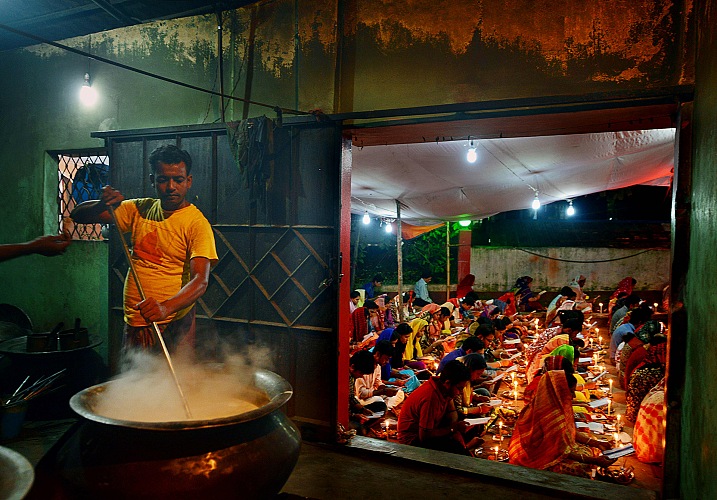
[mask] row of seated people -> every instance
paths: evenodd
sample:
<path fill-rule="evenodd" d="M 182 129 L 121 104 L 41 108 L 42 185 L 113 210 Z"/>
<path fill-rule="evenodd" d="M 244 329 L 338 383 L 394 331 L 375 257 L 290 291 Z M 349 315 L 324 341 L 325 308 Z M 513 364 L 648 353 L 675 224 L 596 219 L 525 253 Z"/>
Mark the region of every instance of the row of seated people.
<path fill-rule="evenodd" d="M 492 408 L 488 403 L 491 394 L 498 390 L 501 381 L 494 381 L 498 368 L 512 364 L 507 358 L 522 349 L 521 334 L 525 333 L 522 326 L 503 316 L 496 317 L 496 308 L 488 306 L 478 310 L 470 295 L 452 306 L 472 313 L 453 317 L 449 306 L 426 305 L 420 315 L 409 323 L 402 323 L 393 328 L 384 328 L 372 349 L 361 348 L 351 357 L 350 406 L 355 417 L 368 416 L 387 410 L 399 414 L 398 441 L 417 445 L 415 423 L 407 424 L 414 403 L 404 405 L 400 412 L 395 411 L 409 393 L 411 402 L 420 400 L 427 387 L 439 390 L 435 376 L 442 377 L 446 367 L 457 361 L 470 369 L 470 383 L 461 385 L 460 395 L 455 394 L 446 413 L 455 413 L 456 421 L 489 413 Z M 461 424 L 463 443 L 458 443 L 463 451 L 470 450 L 478 442 L 482 427 L 466 428 Z M 510 351 L 502 346 L 504 342 L 510 343 Z M 456 446 L 451 442 L 443 442 L 450 448 Z M 453 373 L 454 369 L 448 369 L 448 374 Z M 431 440 L 430 446 L 438 445 Z M 360 368 L 362 358 L 365 365 Z M 479 317 L 474 319 L 473 312 Z"/>
<path fill-rule="evenodd" d="M 566 317 L 560 326 L 546 329 L 532 341 L 523 346 L 524 332 L 504 316 L 490 322 L 483 318 L 471 323 L 458 347 L 440 352 L 439 347 L 448 347 L 447 340 L 424 342 L 422 348 L 440 356 L 436 370 L 426 369 L 427 357 L 421 355 L 419 338 L 430 338 L 427 321 L 418 318 L 409 324 L 400 324 L 378 341 L 373 351 L 361 350 L 351 358 L 352 379 L 351 383 L 352 411 L 356 413 L 392 410 L 401 405 L 398 422 L 398 442 L 468 455 L 482 441 L 483 425 L 468 425 L 464 419 L 491 413 L 490 395 L 496 393 L 498 384 L 493 377 L 505 359 L 505 341 L 519 340 L 510 349 L 522 349 L 527 363 L 525 400 L 528 404 L 521 414 L 510 442 L 510 461 L 519 465 L 581 475 L 587 474 L 594 466 L 605 467 L 612 462 L 599 452 L 609 447 L 608 443 L 578 432 L 574 425 L 590 399 L 590 389 L 594 389 L 594 383 L 587 383 L 577 371 L 578 359 L 590 354 L 579 337 L 583 326 L 582 317 Z M 655 462 L 662 452 L 660 436 L 664 436 L 664 400 L 663 381 L 656 384 L 654 379 L 665 371 L 654 365 L 661 349 L 657 349 L 636 369 L 646 381 L 642 386 L 647 387 L 635 406 L 639 413 L 635 434 L 635 445 L 640 461 Z M 540 444 L 538 425 L 557 429 L 555 434 L 559 439 Z M 371 362 L 360 368 L 362 357 Z M 664 339 L 653 342 L 650 346 L 664 344 Z"/>

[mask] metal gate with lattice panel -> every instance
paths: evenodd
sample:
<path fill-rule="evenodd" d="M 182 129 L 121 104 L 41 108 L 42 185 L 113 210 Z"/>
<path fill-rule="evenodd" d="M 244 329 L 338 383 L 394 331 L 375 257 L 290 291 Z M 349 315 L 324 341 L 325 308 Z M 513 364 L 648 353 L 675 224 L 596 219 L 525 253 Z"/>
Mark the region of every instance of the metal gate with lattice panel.
<path fill-rule="evenodd" d="M 189 152 L 193 159 L 193 185 L 188 197 L 209 219 L 214 229 L 219 261 L 212 269 L 208 290 L 197 304 L 198 339 L 220 339 L 221 351 L 251 349 L 266 353 L 270 366 L 292 384 L 295 394 L 286 411 L 297 422 L 331 431 L 336 418 L 337 360 L 339 236 L 341 135 L 338 126 L 296 121 L 277 129 L 274 137 L 271 176 L 261 187 L 260 194 L 237 166 L 224 127 L 203 126 L 95 134 L 105 139 L 110 157 L 111 183 L 129 197 L 152 196 L 147 159 L 152 150 L 160 144 L 176 144 Z M 117 238 L 110 238 L 110 357 L 117 360 L 122 327 L 122 287 L 127 268 Z"/>

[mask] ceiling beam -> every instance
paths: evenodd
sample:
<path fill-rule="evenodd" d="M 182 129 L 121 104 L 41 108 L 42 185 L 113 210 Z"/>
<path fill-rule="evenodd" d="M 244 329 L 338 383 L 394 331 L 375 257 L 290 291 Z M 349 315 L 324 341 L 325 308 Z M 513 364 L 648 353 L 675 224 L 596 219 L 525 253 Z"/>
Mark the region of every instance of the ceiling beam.
<path fill-rule="evenodd" d="M 130 26 L 135 24 L 139 21 L 135 18 L 132 18 L 128 16 L 114 5 L 104 0 L 91 0 L 92 3 L 121 23 L 125 26 Z"/>

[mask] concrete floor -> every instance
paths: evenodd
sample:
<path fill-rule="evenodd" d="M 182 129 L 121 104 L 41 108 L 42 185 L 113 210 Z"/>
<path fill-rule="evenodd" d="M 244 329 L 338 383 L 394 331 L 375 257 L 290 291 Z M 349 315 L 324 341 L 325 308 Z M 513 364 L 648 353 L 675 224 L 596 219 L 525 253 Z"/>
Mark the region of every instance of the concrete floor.
<path fill-rule="evenodd" d="M 307 499 L 320 500 L 376 498 L 386 496 L 401 498 L 418 498 L 425 500 L 447 498 L 465 498 L 484 495 L 509 499 L 519 495 L 522 500 L 561 498 L 641 500 L 656 500 L 656 492 L 528 469 L 490 461 L 432 451 L 364 437 L 355 437 L 345 446 L 304 442 L 297 465 L 278 498 L 282 500 Z M 34 467 L 76 420 L 69 419 L 60 421 L 28 422 L 18 438 L 3 445 L 23 454 Z M 48 498 L 34 489 L 28 498 Z"/>
<path fill-rule="evenodd" d="M 372 458 L 335 450 L 325 446 L 304 443 L 297 466 L 282 490 L 282 494 L 320 500 L 327 499 L 364 500 L 368 498 L 413 498 L 420 499 L 465 498 L 481 496 L 508 498 L 512 495 L 521 495 L 521 500 L 539 500 L 556 498 L 550 494 L 532 493 L 507 485 L 492 484 L 459 472 L 453 472 L 425 464 L 408 465 L 392 459 Z"/>
<path fill-rule="evenodd" d="M 362 437 L 354 437 L 348 446 L 324 445 L 304 442 L 296 468 L 282 490 L 283 496 L 316 499 L 362 499 L 386 495 L 424 499 L 463 498 L 486 495 L 508 499 L 518 496 L 523 500 L 566 498 L 597 499 L 657 499 L 657 494 L 652 491 L 584 479 L 439 452 Z"/>

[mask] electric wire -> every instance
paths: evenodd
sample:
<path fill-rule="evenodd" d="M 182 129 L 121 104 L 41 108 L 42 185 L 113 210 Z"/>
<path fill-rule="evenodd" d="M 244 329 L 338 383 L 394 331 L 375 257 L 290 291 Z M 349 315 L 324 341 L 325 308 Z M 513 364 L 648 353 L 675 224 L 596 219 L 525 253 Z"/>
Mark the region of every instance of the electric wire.
<path fill-rule="evenodd" d="M 617 261 L 632 258 L 651 251 L 656 249 L 648 249 L 628 256 L 618 257 L 610 259 L 594 260 L 581 260 L 565 259 L 543 255 L 538 253 L 521 248 L 515 248 L 517 250 L 533 255 L 549 260 L 573 263 L 600 263 Z"/>
<path fill-rule="evenodd" d="M 311 113 L 278 106 L 224 94 L 166 77 L 158 74 L 143 70 L 99 56 L 66 45 L 51 41 L 42 37 L 19 30 L 0 23 L 0 29 L 44 43 L 63 50 L 93 59 L 97 61 L 146 76 L 187 88 L 212 95 L 243 102 L 280 111 L 287 114 L 304 115 L 310 115 Z"/>

